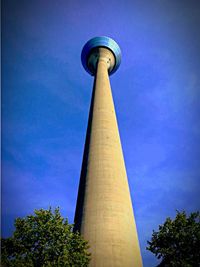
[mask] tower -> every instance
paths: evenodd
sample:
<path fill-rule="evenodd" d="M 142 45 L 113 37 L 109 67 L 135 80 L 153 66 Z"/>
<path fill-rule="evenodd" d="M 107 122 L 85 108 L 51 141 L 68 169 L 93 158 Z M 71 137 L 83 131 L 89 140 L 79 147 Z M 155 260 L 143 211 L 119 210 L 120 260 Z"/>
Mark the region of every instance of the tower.
<path fill-rule="evenodd" d="M 75 222 L 74 231 L 78 230 L 89 243 L 92 256 L 90 266 L 95 267 L 141 267 L 142 263 L 135 221 L 132 206 L 120 139 L 110 84 L 109 79 L 109 75 L 113 74 L 119 67 L 121 60 L 121 52 L 119 47 L 115 41 L 107 37 L 95 37 L 87 42 L 83 48 L 81 57 L 83 66 L 87 72 L 94 76 L 94 82 L 88 124 L 82 165 L 79 188 L 75 215 L 74 224 Z"/>

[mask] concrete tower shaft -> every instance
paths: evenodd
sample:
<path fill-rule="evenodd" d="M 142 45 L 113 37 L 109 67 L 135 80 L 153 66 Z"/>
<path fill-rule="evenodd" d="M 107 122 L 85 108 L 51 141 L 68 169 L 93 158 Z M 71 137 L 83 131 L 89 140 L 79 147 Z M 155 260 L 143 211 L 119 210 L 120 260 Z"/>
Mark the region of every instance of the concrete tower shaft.
<path fill-rule="evenodd" d="M 85 239 L 89 241 L 90 249 L 92 256 L 90 266 L 95 267 L 142 267 L 142 262 L 136 228 L 125 167 L 113 101 L 109 79 L 109 72 L 111 73 L 116 66 L 116 59 L 115 55 L 109 48 L 103 47 L 93 50 L 94 54 L 98 52 L 98 57 L 89 54 L 88 69 L 89 67 L 91 72 L 95 71 L 95 78 L 91 103 L 88 125 L 81 173 L 75 218 L 75 226 L 74 231 L 79 230 Z"/>
<path fill-rule="evenodd" d="M 91 71 L 91 72 L 95 74 L 97 69 L 97 65 L 100 60 L 104 60 L 107 65 L 108 74 L 109 73 L 111 73 L 115 66 L 115 61 L 116 63 L 115 57 L 112 51 L 106 48 L 102 47 L 97 47 L 96 49 L 95 47 L 89 55 L 88 58 L 88 64 L 87 62 L 88 67 Z"/>

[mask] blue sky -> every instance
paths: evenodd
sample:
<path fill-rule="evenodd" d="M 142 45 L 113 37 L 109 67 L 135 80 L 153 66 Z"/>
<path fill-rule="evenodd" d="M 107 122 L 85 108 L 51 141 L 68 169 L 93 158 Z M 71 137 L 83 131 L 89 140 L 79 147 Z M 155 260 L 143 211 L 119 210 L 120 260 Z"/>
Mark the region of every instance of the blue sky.
<path fill-rule="evenodd" d="M 150 239 L 153 229 L 157 230 L 159 225 L 169 216 L 173 218 L 177 210 L 195 211 L 200 208 L 200 159 L 200 63 L 199 59 L 200 43 L 200 2 L 196 0 L 155 0 L 151 1 L 139 0 L 110 1 L 48 0 L 21 1 L 8 0 L 2 2 L 2 156 L 2 235 L 7 236 L 12 234 L 14 218 L 30 214 L 36 208 L 60 207 L 63 215 L 73 222 L 87 122 L 93 79 L 82 67 L 80 57 L 83 45 L 92 37 L 106 35 L 117 41 L 122 51 L 122 62 L 120 68 L 111 78 L 111 83 L 118 121 L 137 226 L 144 265 L 146 267 L 156 266 L 157 261 L 153 255 L 145 249 L 146 241 Z"/>

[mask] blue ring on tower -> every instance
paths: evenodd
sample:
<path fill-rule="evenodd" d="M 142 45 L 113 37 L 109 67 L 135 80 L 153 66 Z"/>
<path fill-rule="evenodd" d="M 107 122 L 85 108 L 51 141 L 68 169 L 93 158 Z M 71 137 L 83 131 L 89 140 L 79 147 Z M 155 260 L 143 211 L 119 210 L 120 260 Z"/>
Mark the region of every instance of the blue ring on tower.
<path fill-rule="evenodd" d="M 118 69 L 121 62 L 121 51 L 119 46 L 118 45 L 114 40 L 110 38 L 105 36 L 100 36 L 102 37 L 95 37 L 89 40 L 84 46 L 82 50 L 81 57 L 82 64 L 84 68 L 89 74 L 94 75 L 89 68 L 87 62 L 88 64 L 88 58 L 90 54 L 92 49 L 99 47 L 104 47 L 110 49 L 113 54 L 115 58 L 115 64 L 112 70 L 109 74 L 110 75 L 114 73 Z"/>

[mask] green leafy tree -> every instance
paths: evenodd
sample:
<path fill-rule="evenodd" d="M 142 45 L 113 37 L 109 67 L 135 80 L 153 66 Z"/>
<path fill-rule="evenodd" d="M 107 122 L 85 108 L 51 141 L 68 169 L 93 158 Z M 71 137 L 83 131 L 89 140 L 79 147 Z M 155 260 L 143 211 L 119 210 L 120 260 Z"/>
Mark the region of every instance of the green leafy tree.
<path fill-rule="evenodd" d="M 47 210 L 35 210 L 34 215 L 31 215 L 24 218 L 17 218 L 15 221 L 15 225 L 16 229 L 12 237 L 1 240 L 2 252 L 2 266 L 31 267 L 40 267 L 57 266 L 55 267 L 64 266 L 83 267 L 88 266 L 90 259 L 90 255 L 87 250 L 88 248 L 88 243 L 82 239 L 78 232 L 74 234 L 72 230 L 73 226 L 69 224 L 67 220 L 62 217 L 58 208 L 55 209 L 53 213 L 51 209 Z"/>
<path fill-rule="evenodd" d="M 153 231 L 151 241 L 147 241 L 149 246 L 148 245 L 147 250 L 152 251 L 158 259 L 162 259 L 160 264 L 157 266 L 169 267 L 199 267 L 200 265 L 200 212 L 191 213 L 189 217 L 187 217 L 185 212 L 177 212 L 176 218 L 173 220 L 167 218 L 164 224 L 159 226 L 159 232 Z"/>

